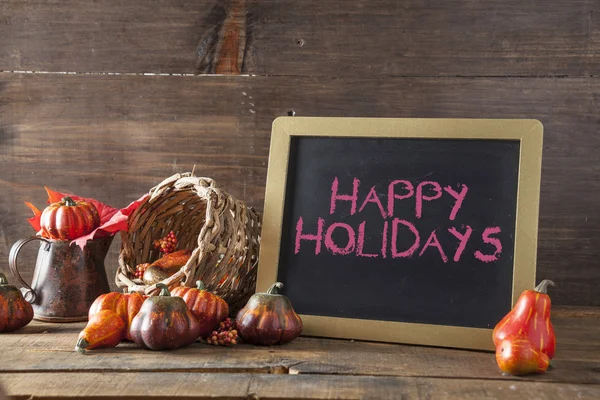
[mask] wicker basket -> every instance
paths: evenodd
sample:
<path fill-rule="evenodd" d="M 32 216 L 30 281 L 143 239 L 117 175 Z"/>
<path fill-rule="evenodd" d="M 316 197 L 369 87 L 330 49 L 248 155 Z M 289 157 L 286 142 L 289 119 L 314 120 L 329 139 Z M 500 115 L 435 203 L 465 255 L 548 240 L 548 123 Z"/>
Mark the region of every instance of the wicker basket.
<path fill-rule="evenodd" d="M 173 230 L 178 238 L 178 249 L 193 249 L 190 259 L 179 271 L 162 282 L 170 287 L 181 285 L 194 287 L 197 280 L 201 279 L 208 289 L 221 296 L 235 309 L 242 306 L 254 291 L 260 239 L 260 219 L 255 211 L 218 188 L 212 179 L 193 176 L 194 172 L 174 175 L 150 190 L 149 195 L 130 216 L 128 232 L 122 232 L 122 242 L 116 279 L 116 284 L 131 291 L 153 294 L 157 292 L 156 285 L 146 286 L 141 280 L 133 278 L 137 264 L 152 262 L 160 256 L 153 244 L 154 240 L 165 236 Z"/>

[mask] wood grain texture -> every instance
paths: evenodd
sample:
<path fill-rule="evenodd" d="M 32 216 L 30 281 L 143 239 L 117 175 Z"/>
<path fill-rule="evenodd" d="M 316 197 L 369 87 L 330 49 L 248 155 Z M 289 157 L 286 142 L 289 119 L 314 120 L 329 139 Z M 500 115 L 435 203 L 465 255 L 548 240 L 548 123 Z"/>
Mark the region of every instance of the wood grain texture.
<path fill-rule="evenodd" d="M 600 344 L 596 339 L 600 319 L 565 317 L 553 318 L 558 338 L 557 354 L 554 360 L 556 368 L 544 374 L 522 377 L 506 377 L 501 375 L 496 365 L 493 353 L 414 346 L 302 337 L 284 346 L 261 347 L 242 344 L 232 348 L 215 347 L 199 343 L 177 350 L 166 352 L 143 350 L 131 343 L 122 343 L 117 348 L 88 351 L 84 356 L 73 350 L 78 334 L 85 324 L 49 324 L 35 321 L 19 331 L 0 336 L 0 344 L 4 361 L 0 366 L 0 372 L 5 374 L 89 372 L 103 373 L 108 372 L 164 372 L 284 374 L 308 374 L 350 376 L 384 376 L 498 380 L 505 381 L 558 382 L 600 385 Z"/>
<path fill-rule="evenodd" d="M 158 398 L 215 399 L 356 399 L 360 398 L 379 399 L 407 399 L 416 398 L 439 399 L 524 399 L 597 399 L 600 394 L 600 385 L 583 385 L 559 383 L 486 381 L 471 379 L 413 378 L 355 376 L 330 376 L 231 374 L 203 374 L 185 372 L 165 373 L 138 372 L 126 373 L 96 373 L 80 372 L 75 374 L 57 373 L 0 374 L 0 380 L 5 386 L 7 393 L 17 399 L 67 399 L 101 395 L 103 399 L 139 399 Z"/>
<path fill-rule="evenodd" d="M 555 280 L 557 286 L 550 291 L 555 304 L 600 305 L 600 270 L 596 267 L 600 254 L 600 217 L 597 211 L 600 189 L 600 167 L 596 159 L 600 149 L 599 124 L 600 120 L 599 81 L 595 79 L 447 78 L 337 79 L 324 78 L 112 76 L 13 74 L 0 74 L 0 223 L 0 270 L 7 271 L 6 262 L 11 243 L 34 232 L 25 221 L 30 211 L 21 203 L 28 200 L 42 207 L 45 197 L 43 186 L 96 198 L 114 206 L 122 207 L 147 192 L 149 188 L 175 172 L 189 171 L 195 163 L 197 173 L 212 177 L 230 193 L 261 210 L 263 202 L 271 124 L 274 118 L 292 111 L 303 116 L 421 117 L 538 118 L 545 124 L 537 277 Z M 110 281 L 114 273 L 119 242 L 115 241 L 106 263 Z M 31 275 L 37 250 L 31 248 L 23 257 L 23 268 Z"/>
<path fill-rule="evenodd" d="M 551 1 L 487 0 L 449 0 L 441 2 L 370 0 L 343 2 L 332 0 L 175 0 L 167 2 L 156 0 L 99 0 L 91 2 L 76 0 L 25 1 L 9 0 L 0 3 L 0 70 L 148 73 L 243 73 L 263 75 L 340 76 L 590 76 L 600 74 L 600 4 L 594 0 Z"/>
<path fill-rule="evenodd" d="M 220 74 L 239 75 L 245 68 L 244 64 L 247 47 L 250 43 L 250 33 L 248 29 L 248 14 L 246 10 L 246 0 L 227 0 L 216 3 L 211 11 L 205 19 L 202 25 L 207 29 L 200 41 L 196 50 L 195 73 Z"/>

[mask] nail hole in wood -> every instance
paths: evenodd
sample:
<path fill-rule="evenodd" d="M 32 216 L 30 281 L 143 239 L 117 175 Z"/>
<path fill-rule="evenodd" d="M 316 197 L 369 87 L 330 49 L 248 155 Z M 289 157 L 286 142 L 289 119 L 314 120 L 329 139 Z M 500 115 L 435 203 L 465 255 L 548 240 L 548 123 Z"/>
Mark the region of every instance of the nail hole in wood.
<path fill-rule="evenodd" d="M 300 39 L 296 39 L 296 43 L 298 47 L 303 47 L 305 43 L 304 39 L 298 38 Z"/>

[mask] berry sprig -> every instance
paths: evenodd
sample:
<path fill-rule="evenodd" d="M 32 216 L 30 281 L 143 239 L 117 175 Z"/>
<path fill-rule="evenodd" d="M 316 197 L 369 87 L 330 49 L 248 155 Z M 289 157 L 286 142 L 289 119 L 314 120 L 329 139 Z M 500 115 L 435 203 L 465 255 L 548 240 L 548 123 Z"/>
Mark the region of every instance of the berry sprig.
<path fill-rule="evenodd" d="M 175 249 L 178 242 L 178 240 L 174 232 L 170 231 L 164 238 L 158 239 L 153 242 L 154 248 L 165 254 L 173 253 Z"/>
<path fill-rule="evenodd" d="M 235 323 L 231 318 L 227 318 L 227 319 L 220 323 L 219 327 L 217 331 L 213 331 L 211 335 L 206 340 L 207 343 L 213 345 L 230 346 L 234 346 L 239 342 L 238 333 L 235 327 Z"/>
<path fill-rule="evenodd" d="M 220 322 L 219 327 L 219 331 L 231 331 L 235 329 L 235 321 L 228 317 L 224 321 Z"/>
<path fill-rule="evenodd" d="M 134 276 L 136 278 L 142 279 L 144 273 L 150 264 L 151 263 L 144 263 L 142 264 L 138 264 L 135 271 Z"/>

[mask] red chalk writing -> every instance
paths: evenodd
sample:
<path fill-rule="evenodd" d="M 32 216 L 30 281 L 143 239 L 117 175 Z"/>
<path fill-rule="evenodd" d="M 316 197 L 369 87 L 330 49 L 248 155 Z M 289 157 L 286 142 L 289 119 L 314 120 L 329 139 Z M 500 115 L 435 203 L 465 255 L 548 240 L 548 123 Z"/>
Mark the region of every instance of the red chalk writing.
<path fill-rule="evenodd" d="M 392 226 L 392 248 L 391 250 L 393 258 L 406 257 L 411 257 L 418 248 L 420 243 L 420 236 L 414 225 L 407 221 L 394 218 Z M 406 226 L 414 236 L 414 241 L 411 246 L 407 249 L 403 251 L 399 252 L 397 248 L 397 240 L 399 225 L 401 224 Z"/>
<path fill-rule="evenodd" d="M 350 225 L 343 223 L 338 222 L 331 224 L 327 230 L 325 238 L 325 244 L 328 250 L 333 254 L 337 254 L 344 255 L 352 253 L 354 251 L 356 243 L 355 238 L 355 234 L 353 229 Z M 334 231 L 339 228 L 346 231 L 348 235 L 348 240 L 344 248 L 335 243 L 332 236 Z"/>
<path fill-rule="evenodd" d="M 477 250 L 475 253 L 475 257 L 481 261 L 488 263 L 498 260 L 498 256 L 502 251 L 502 247 L 501 243 L 499 239 L 491 236 L 492 235 L 500 233 L 501 229 L 498 227 L 490 227 L 486 228 L 483 234 L 483 239 L 484 243 L 493 245 L 495 248 L 495 252 L 491 255 L 484 255 L 481 251 Z"/>
<path fill-rule="evenodd" d="M 452 262 L 456 263 L 466 256 L 472 257 L 484 263 L 492 263 L 498 260 L 502 252 L 502 243 L 498 236 L 502 231 L 499 226 L 473 227 L 453 222 L 453 226 L 443 225 L 426 233 L 418 229 L 420 219 L 427 219 L 428 210 L 441 206 L 445 207 L 448 221 L 460 220 L 460 211 L 469 192 L 469 187 L 464 184 L 442 186 L 440 182 L 432 181 L 412 182 L 408 180 L 393 180 L 387 183 L 384 190 L 375 185 L 361 191 L 361 181 L 357 177 L 341 182 L 337 176 L 332 179 L 329 207 L 329 218 L 336 215 L 350 216 L 373 215 L 374 209 L 381 216 L 381 220 L 361 219 L 352 225 L 345 222 L 326 222 L 322 216 L 309 220 L 299 217 L 296 224 L 295 245 L 294 253 L 309 251 L 318 256 L 324 247 L 330 254 L 344 256 L 352 255 L 371 259 L 391 257 L 397 259 L 428 256 L 438 257 L 444 263 L 448 263 L 450 255 Z M 399 202 L 412 202 L 415 214 L 403 216 L 396 215 L 396 207 Z M 476 240 L 480 248 L 470 254 L 466 253 L 467 244 Z M 436 201 L 443 198 L 442 204 Z M 373 235 L 378 230 L 381 234 Z"/>
<path fill-rule="evenodd" d="M 358 189 L 360 184 L 359 180 L 355 178 L 353 181 L 353 190 L 351 195 L 338 194 L 339 182 L 337 176 L 333 181 L 331 189 L 332 194 L 331 197 L 330 210 L 330 214 L 334 213 L 336 209 L 336 204 L 338 200 L 350 201 L 351 203 L 350 215 L 354 215 L 356 211 L 358 195 Z"/>
<path fill-rule="evenodd" d="M 300 217 L 297 223 L 296 228 L 295 253 L 297 254 L 300 250 L 302 240 L 314 241 L 316 242 L 315 249 L 315 255 L 319 254 L 321 250 L 321 245 L 323 232 L 324 220 L 321 218 L 318 219 L 317 224 L 317 234 L 304 234 L 303 231 L 304 222 L 302 217 Z"/>

